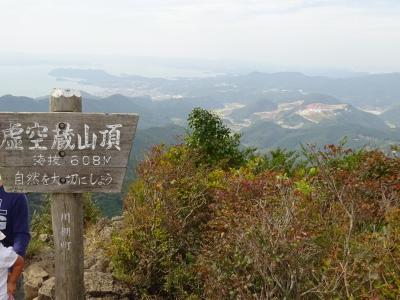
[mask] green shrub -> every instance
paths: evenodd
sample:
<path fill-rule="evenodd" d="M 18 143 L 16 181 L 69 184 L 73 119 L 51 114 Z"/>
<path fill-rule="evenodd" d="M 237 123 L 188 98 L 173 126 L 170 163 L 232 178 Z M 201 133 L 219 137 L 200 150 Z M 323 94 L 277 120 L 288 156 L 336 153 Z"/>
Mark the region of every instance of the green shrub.
<path fill-rule="evenodd" d="M 171 147 L 168 151 L 160 147 L 153 149 L 146 161 L 141 164 L 138 171 L 140 179 L 132 186 L 125 202 L 124 227 L 122 231 L 116 232 L 109 247 L 109 253 L 115 276 L 125 281 L 134 287 L 140 297 L 157 296 L 168 299 L 185 299 L 189 297 L 193 299 L 200 295 L 201 285 L 194 268 L 195 259 L 201 246 L 201 235 L 204 227 L 210 217 L 209 210 L 210 199 L 208 191 L 207 169 L 196 166 L 192 151 L 184 146 Z"/>
<path fill-rule="evenodd" d="M 240 134 L 236 133 L 232 133 L 230 129 L 226 126 L 218 115 L 204 109 L 196 108 L 190 113 L 188 120 L 190 131 L 186 138 L 186 143 L 189 148 L 198 152 L 201 156 L 198 161 L 212 165 L 219 165 L 229 167 L 238 167 L 244 164 L 248 156 L 252 154 L 253 150 L 252 149 L 242 150 L 240 148 Z"/>
<path fill-rule="evenodd" d="M 400 270 L 399 227 L 400 159 L 392 159 L 377 151 L 362 152 L 355 155 L 351 150 L 329 147 L 324 150 L 312 153 L 319 169 L 307 179 L 291 178 L 267 170 L 251 178 L 244 173 L 226 173 L 225 186 L 215 191 L 213 219 L 208 223 L 208 231 L 204 233 L 202 252 L 198 259 L 198 265 L 204 286 L 204 298 L 213 298 L 217 295 L 224 299 L 267 299 L 271 298 L 340 299 L 397 299 L 400 295 Z M 348 168 L 350 159 L 353 163 Z"/>
<path fill-rule="evenodd" d="M 321 150 L 313 147 L 306 149 L 307 164 L 292 160 L 298 154 L 281 150 L 268 158 L 255 155 L 240 166 L 227 169 L 226 165 L 199 163 L 204 155 L 186 144 L 169 148 L 155 147 L 138 169 L 138 179 L 132 186 L 125 202 L 124 227 L 114 234 L 108 249 L 115 277 L 127 281 L 140 299 L 399 299 L 400 293 L 400 158 L 386 155 L 379 151 L 355 151 L 339 146 L 330 145 Z"/>
<path fill-rule="evenodd" d="M 288 176 L 293 176 L 295 171 L 298 170 L 306 164 L 300 160 L 300 155 L 296 151 L 292 151 L 285 149 L 278 148 L 274 150 L 271 150 L 268 154 L 264 156 L 264 161 L 263 170 L 267 169 L 273 171 L 277 171 L 290 175 Z"/>
<path fill-rule="evenodd" d="M 40 253 L 46 244 L 46 243 L 35 237 L 33 237 L 30 241 L 25 255 L 25 259 L 29 260 L 32 259 Z"/>

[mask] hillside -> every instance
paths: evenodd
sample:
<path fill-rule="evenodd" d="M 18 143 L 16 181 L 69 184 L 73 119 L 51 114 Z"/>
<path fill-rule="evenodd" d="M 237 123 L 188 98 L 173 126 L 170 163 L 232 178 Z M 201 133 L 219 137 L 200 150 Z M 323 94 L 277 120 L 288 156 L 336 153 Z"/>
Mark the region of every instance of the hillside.
<path fill-rule="evenodd" d="M 379 115 L 373 114 L 360 109 L 353 105 L 328 95 L 318 94 L 306 94 L 302 92 L 294 91 L 289 92 L 277 90 L 267 92 L 262 96 L 254 95 L 250 98 L 239 99 L 236 97 L 243 91 L 239 90 L 232 99 L 238 99 L 239 102 L 213 102 L 213 97 L 205 98 L 190 97 L 178 99 L 168 99 L 161 101 L 156 101 L 149 97 L 127 97 L 119 94 L 101 98 L 86 94 L 83 106 L 84 112 L 136 112 L 141 116 L 138 129 L 169 126 L 168 124 L 174 124 L 185 127 L 187 116 L 194 107 L 201 107 L 214 110 L 222 116 L 227 124 L 233 129 L 244 133 L 248 137 L 244 137 L 246 145 L 267 148 L 273 145 L 294 147 L 302 141 L 298 138 L 305 136 L 307 141 L 315 143 L 337 141 L 336 135 L 346 136 L 350 134 L 358 146 L 371 141 L 385 145 L 392 142 L 397 143 L 399 139 L 398 130 L 395 128 L 399 121 L 396 106 Z M 0 103 L 2 111 L 47 111 L 47 98 L 33 99 L 25 97 L 15 97 L 8 95 L 0 98 Z M 284 142 L 274 139 L 269 144 L 260 142 L 259 137 L 263 130 L 260 126 L 269 122 L 276 124 L 282 128 L 276 128 L 276 135 L 288 132 Z M 335 137 L 329 140 L 330 129 Z M 264 74 L 258 75 L 253 76 L 264 78 Z"/>
<path fill-rule="evenodd" d="M 247 155 L 245 150 L 243 159 L 238 161 L 239 144 L 217 117 L 197 109 L 189 117 L 190 133 L 185 144 L 173 147 L 159 147 L 150 152 L 148 158 L 140 164 L 137 180 L 125 200 L 125 212 L 121 230 L 117 231 L 109 250 L 113 270 L 118 279 L 131 284 L 137 289 L 137 297 L 187 299 L 217 299 L 317 298 L 368 298 L 373 297 L 395 299 L 400 295 L 400 289 L 396 283 L 400 276 L 396 266 L 400 261 L 400 252 L 397 243 L 400 236 L 399 225 L 400 159 L 395 153 L 389 156 L 377 150 L 351 150 L 339 145 L 330 145 L 323 148 L 305 147 L 305 156 L 283 150 L 275 150 L 266 155 Z"/>
<path fill-rule="evenodd" d="M 399 106 L 394 104 L 400 95 L 397 86 L 400 86 L 400 74 L 365 75 L 358 77 L 337 79 L 306 76 L 299 73 L 281 73 L 269 74 L 256 72 L 245 75 L 225 75 L 196 79 L 182 78 L 173 80 L 135 76 L 114 76 L 100 70 L 58 69 L 51 73 L 61 80 L 78 80 L 88 85 L 93 85 L 121 92 L 136 91 L 135 96 L 127 96 L 120 94 L 114 94 L 104 97 L 96 96 L 83 92 L 83 112 L 135 112 L 141 116 L 124 187 L 126 192 L 128 183 L 134 178 L 136 165 L 143 157 L 143 153 L 153 145 L 161 143 L 170 144 L 175 143 L 177 136 L 184 134 L 188 115 L 196 106 L 213 110 L 218 113 L 233 131 L 243 133 L 242 144 L 249 147 L 256 147 L 262 152 L 278 147 L 297 149 L 302 144 L 315 144 L 320 145 L 337 143 L 347 136 L 348 145 L 354 147 L 377 147 L 381 148 L 400 143 L 400 115 Z M 0 111 L 29 112 L 48 111 L 48 97 L 42 97 L 37 99 L 6 95 L 0 97 Z M 102 195 L 94 195 L 106 215 L 115 215 L 122 209 L 121 195 L 113 195 L 109 201 Z M 40 195 L 32 195 L 32 210 L 41 205 Z M 370 110 L 386 111 L 382 114 L 370 113 Z M 372 92 L 366 97 L 366 91 Z"/>
<path fill-rule="evenodd" d="M 386 123 L 392 127 L 396 128 L 400 128 L 400 105 L 396 105 L 392 107 L 391 107 L 384 112 L 382 113 L 381 117 Z"/>
<path fill-rule="evenodd" d="M 234 102 L 239 102 L 244 99 L 254 99 L 254 96 L 260 96 L 264 93 L 277 91 L 284 92 L 292 92 L 301 91 L 308 94 L 317 93 L 333 96 L 355 106 L 374 108 L 379 107 L 385 108 L 398 104 L 400 93 L 400 73 L 376 74 L 371 74 L 342 78 L 333 78 L 318 76 L 307 76 L 301 73 L 289 72 L 271 73 L 253 72 L 248 74 L 232 75 L 224 75 L 202 78 L 182 78 L 171 80 L 159 78 L 150 78 L 126 75 L 122 76 L 111 75 L 101 70 L 73 69 L 58 68 L 51 72 L 54 77 L 61 80 L 70 80 L 80 82 L 103 89 L 109 93 L 117 93 L 125 91 L 133 96 L 138 95 L 146 95 L 160 99 L 197 97 L 207 101 L 212 99 L 215 103 Z"/>

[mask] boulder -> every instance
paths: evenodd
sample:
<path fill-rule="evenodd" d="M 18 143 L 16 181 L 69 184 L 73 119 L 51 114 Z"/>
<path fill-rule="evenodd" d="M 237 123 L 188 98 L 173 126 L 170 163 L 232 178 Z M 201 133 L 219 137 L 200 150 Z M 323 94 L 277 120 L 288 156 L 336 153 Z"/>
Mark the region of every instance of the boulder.
<path fill-rule="evenodd" d="M 44 281 L 48 279 L 49 275 L 38 263 L 34 263 L 27 267 L 27 268 L 24 272 L 24 281 L 25 299 L 30 300 L 31 300 L 38 296 L 39 289 L 43 285 Z"/>
<path fill-rule="evenodd" d="M 84 276 L 85 280 L 85 290 L 87 295 L 94 296 L 105 296 L 108 294 L 113 294 L 113 278 L 111 274 L 104 273 L 100 272 L 85 272 Z"/>
<path fill-rule="evenodd" d="M 85 291 L 87 299 L 116 299 L 127 297 L 130 293 L 129 289 L 124 286 L 122 283 L 116 282 L 111 274 L 107 273 L 92 271 L 88 271 L 84 273 L 85 279 Z"/>
<path fill-rule="evenodd" d="M 55 296 L 55 277 L 52 277 L 50 278 L 44 282 L 39 290 L 38 296 L 38 300 L 53 300 Z"/>
<path fill-rule="evenodd" d="M 94 256 L 88 256 L 90 257 L 85 257 L 84 262 L 84 268 L 85 270 L 90 269 L 91 269 L 94 264 L 95 266 L 96 261 L 96 257 Z"/>

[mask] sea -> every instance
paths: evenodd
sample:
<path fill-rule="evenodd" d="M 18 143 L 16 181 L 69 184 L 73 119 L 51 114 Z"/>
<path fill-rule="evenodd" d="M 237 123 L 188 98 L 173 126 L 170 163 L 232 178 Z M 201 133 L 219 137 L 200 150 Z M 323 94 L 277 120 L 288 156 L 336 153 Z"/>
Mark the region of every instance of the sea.
<path fill-rule="evenodd" d="M 80 85 L 79 81 L 68 80 L 68 81 L 58 79 L 50 75 L 51 70 L 61 68 L 100 69 L 114 75 L 138 75 L 148 77 L 175 78 L 179 78 L 183 77 L 187 78 L 206 77 L 215 75 L 215 73 L 205 70 L 185 68 L 175 68 L 166 66 L 148 65 L 141 65 L 137 64 L 129 68 L 122 68 L 117 65 L 64 65 L 48 64 L 50 65 L 0 65 L 0 96 L 8 94 L 16 96 L 25 96 L 37 98 L 49 95 L 53 88 L 63 88 L 78 89 L 97 96 L 104 96 L 104 88 L 97 86 Z"/>

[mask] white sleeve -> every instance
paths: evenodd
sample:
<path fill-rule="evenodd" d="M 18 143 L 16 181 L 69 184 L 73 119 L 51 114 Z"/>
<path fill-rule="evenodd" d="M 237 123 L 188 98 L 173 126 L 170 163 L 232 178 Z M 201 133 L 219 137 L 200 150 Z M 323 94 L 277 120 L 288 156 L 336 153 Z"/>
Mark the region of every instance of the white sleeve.
<path fill-rule="evenodd" d="M 9 268 L 13 266 L 16 261 L 18 257 L 18 256 L 12 247 L 8 247 L 0 246 L 0 268 Z"/>

